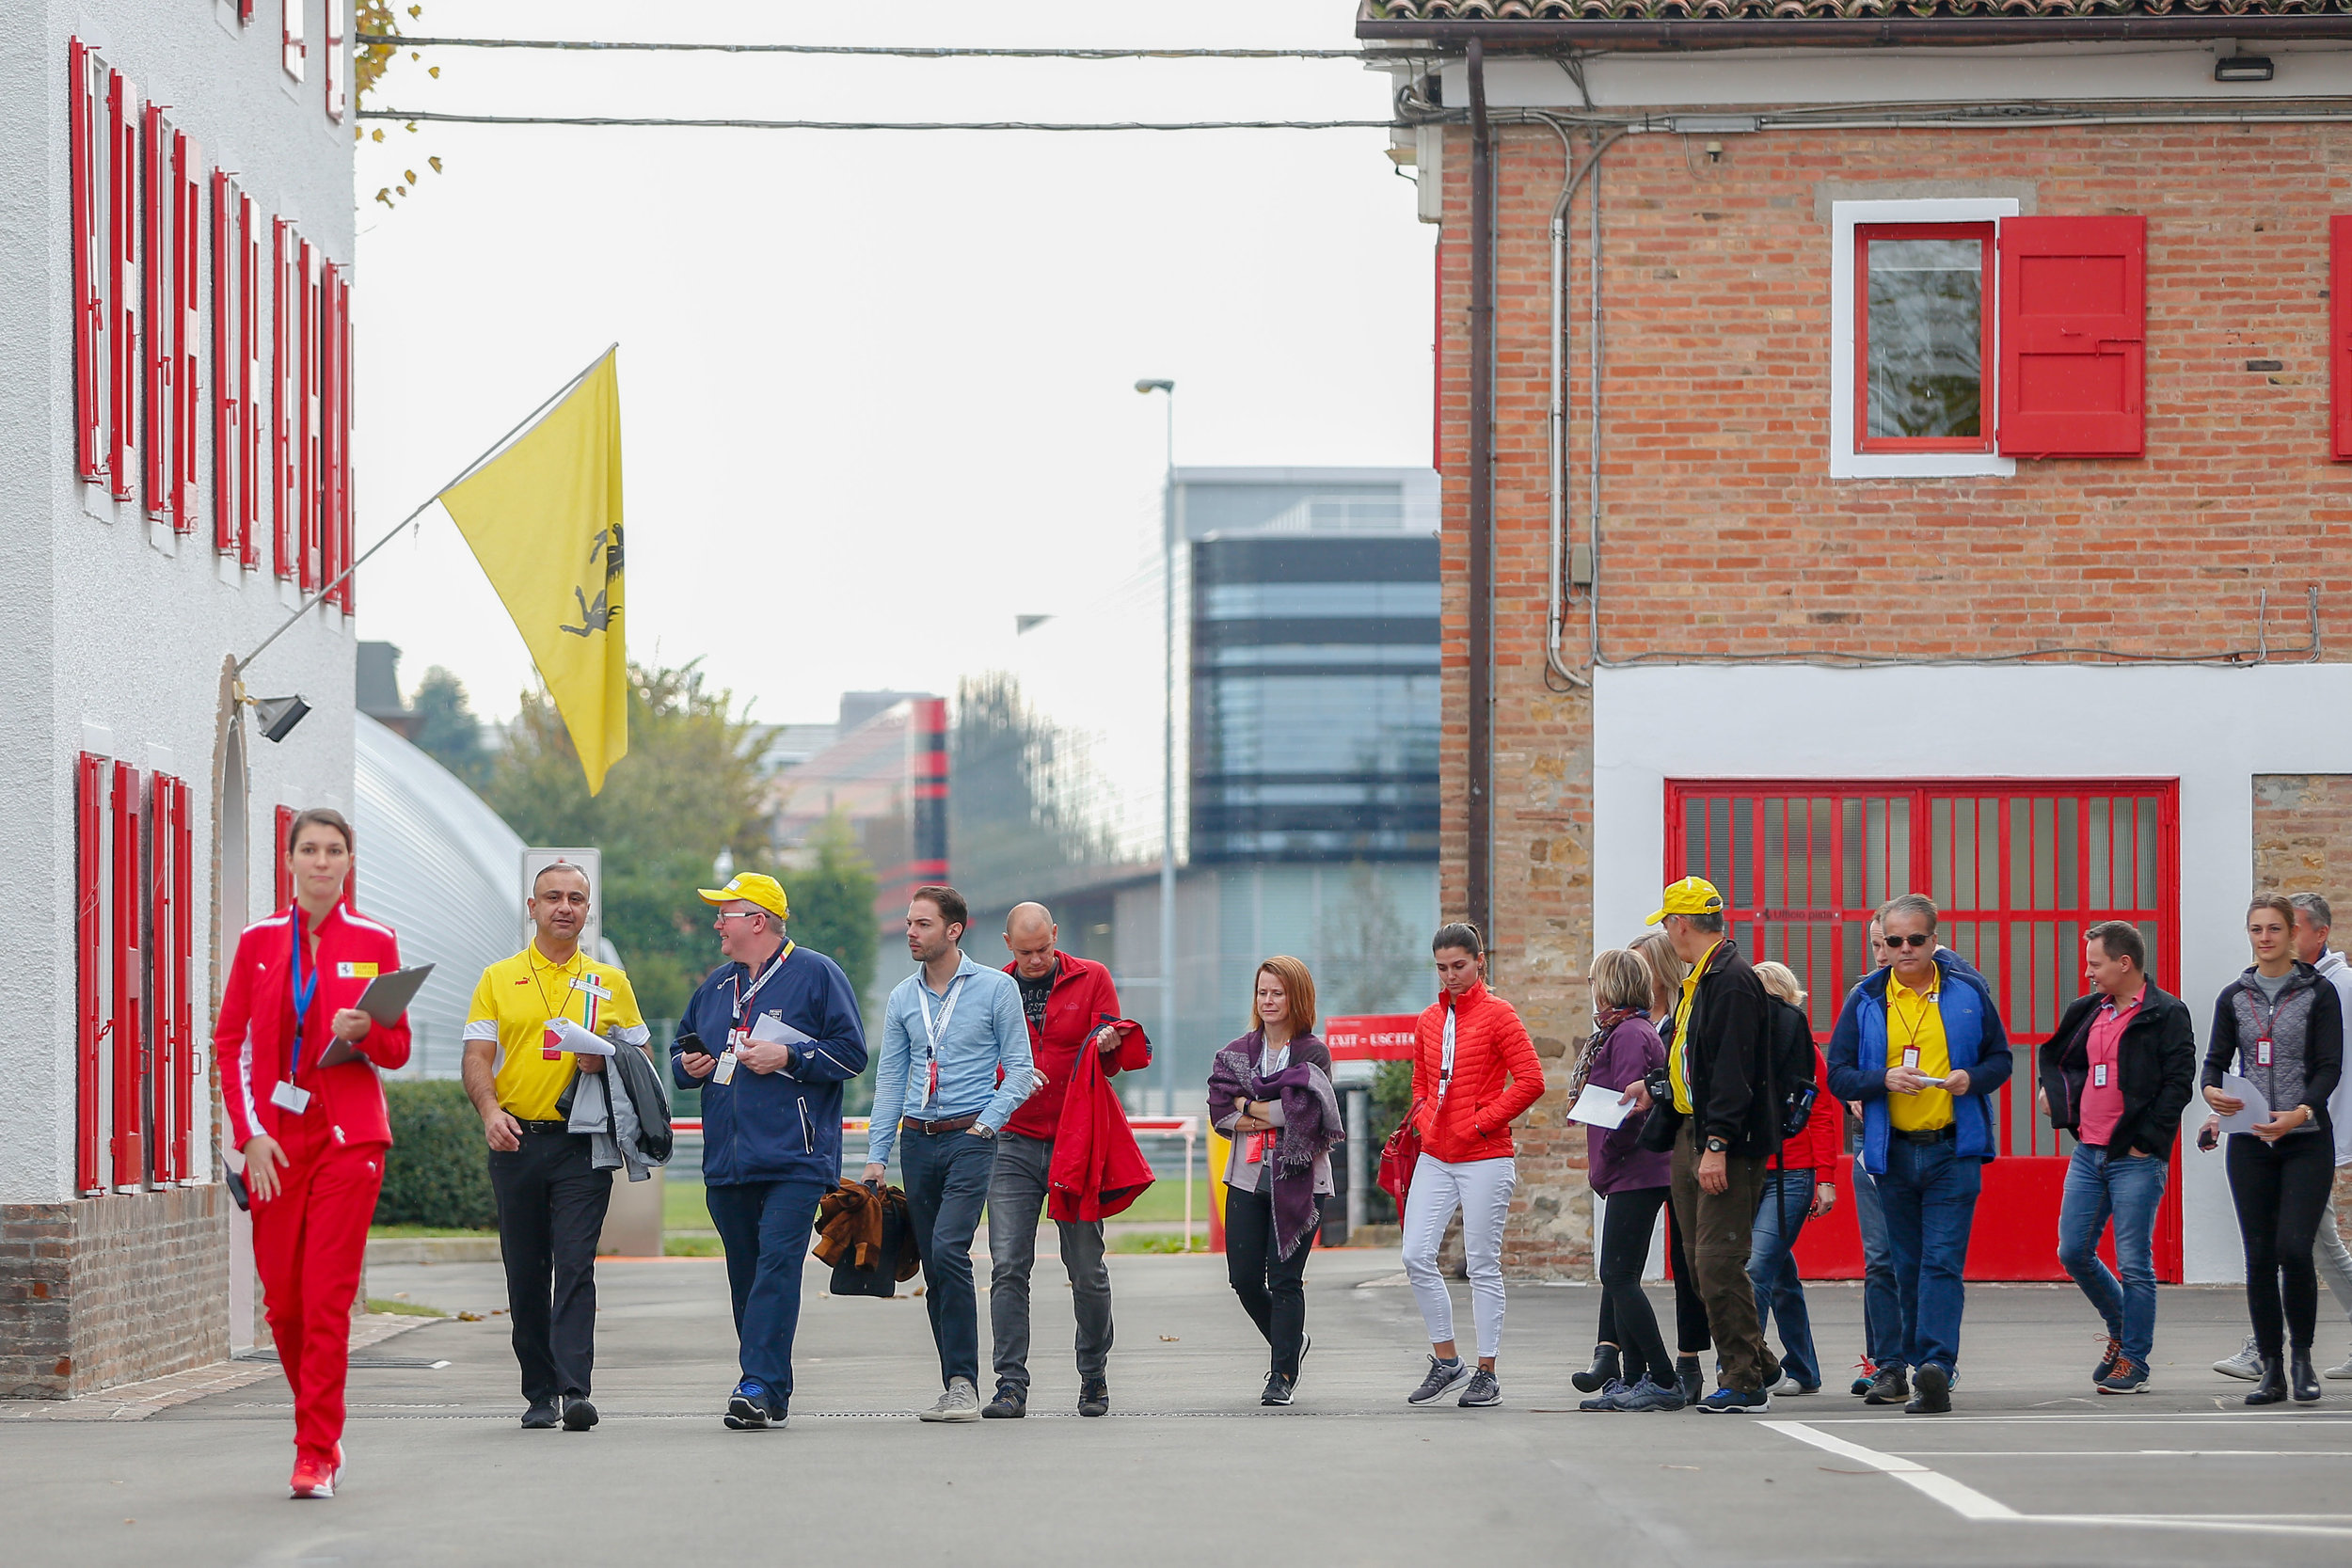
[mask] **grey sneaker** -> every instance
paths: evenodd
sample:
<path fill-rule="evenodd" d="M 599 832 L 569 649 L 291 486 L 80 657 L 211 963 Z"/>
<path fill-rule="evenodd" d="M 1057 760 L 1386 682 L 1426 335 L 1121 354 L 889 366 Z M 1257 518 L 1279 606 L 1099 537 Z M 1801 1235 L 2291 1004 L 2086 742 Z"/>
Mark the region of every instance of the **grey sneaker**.
<path fill-rule="evenodd" d="M 954 1422 L 975 1421 L 981 1418 L 981 1406 L 975 1385 L 969 1379 L 959 1376 L 951 1379 L 947 1386 L 934 1405 L 918 1413 L 918 1418 L 927 1421 Z"/>
<path fill-rule="evenodd" d="M 2325 1370 L 2322 1375 L 2329 1380 L 2352 1380 L 2352 1357 L 2348 1357 L 2344 1363 Z"/>
<path fill-rule="evenodd" d="M 1462 1407 L 1483 1407 L 1500 1404 L 1501 1393 L 1499 1379 L 1492 1370 L 1481 1368 L 1474 1371 L 1467 1387 L 1456 1402 Z"/>
<path fill-rule="evenodd" d="M 1662 1386 L 1646 1378 L 1616 1396 L 1615 1409 L 1620 1411 L 1645 1413 L 1680 1411 L 1686 1406 L 1677 1383 L 1672 1386 Z"/>
<path fill-rule="evenodd" d="M 2213 1370 L 2217 1373 L 2249 1381 L 2259 1380 L 2264 1369 L 2254 1338 L 2249 1337 L 2240 1352 L 2230 1357 L 2213 1362 Z"/>
<path fill-rule="evenodd" d="M 1418 1405 L 1429 1403 L 1471 1375 L 1470 1365 L 1458 1358 L 1451 1362 L 1441 1362 L 1432 1354 L 1428 1373 L 1419 1386 L 1407 1396 L 1408 1402 Z"/>

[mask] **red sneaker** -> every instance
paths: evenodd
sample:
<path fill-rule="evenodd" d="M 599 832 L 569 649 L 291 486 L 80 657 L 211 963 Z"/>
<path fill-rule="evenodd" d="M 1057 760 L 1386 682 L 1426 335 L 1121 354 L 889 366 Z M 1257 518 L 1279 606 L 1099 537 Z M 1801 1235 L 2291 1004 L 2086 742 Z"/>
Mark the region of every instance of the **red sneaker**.
<path fill-rule="evenodd" d="M 290 1493 L 293 1499 L 331 1498 L 334 1495 L 335 1470 L 330 1463 L 308 1454 L 297 1457 L 290 1483 Z"/>

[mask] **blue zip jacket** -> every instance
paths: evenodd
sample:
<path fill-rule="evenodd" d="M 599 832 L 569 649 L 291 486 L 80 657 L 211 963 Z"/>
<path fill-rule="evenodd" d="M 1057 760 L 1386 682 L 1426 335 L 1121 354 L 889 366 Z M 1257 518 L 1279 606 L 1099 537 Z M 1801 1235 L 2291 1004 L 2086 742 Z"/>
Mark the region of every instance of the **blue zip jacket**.
<path fill-rule="evenodd" d="M 706 978 L 688 1004 L 671 1055 L 674 1079 L 681 1088 L 700 1086 L 704 1125 L 703 1168 L 707 1185 L 809 1179 L 829 1190 L 841 1177 L 842 1084 L 864 1069 L 868 1055 L 855 996 L 839 965 L 822 953 L 795 946 L 744 1006 L 741 1026 L 748 1031 L 757 1016 L 770 1016 L 811 1037 L 815 1044 L 795 1047 L 789 1068 L 765 1075 L 739 1066 L 730 1084 L 691 1078 L 678 1064 L 682 1042 L 693 1036 L 713 1056 L 723 1051 L 736 1020 L 737 997 L 752 985 L 755 975 L 741 964 L 727 963 Z"/>
<path fill-rule="evenodd" d="M 2010 1047 L 1991 987 L 1978 971 L 1949 949 L 1938 948 L 1932 956 L 1940 973 L 1938 1006 L 1952 1069 L 1969 1072 L 1969 1093 L 1954 1098 L 1955 1148 L 1959 1157 L 1989 1161 L 1996 1156 L 1992 1095 L 2010 1079 L 2013 1064 Z M 1842 1005 L 1827 1054 L 1831 1093 L 1842 1101 L 1862 1102 L 1865 1132 L 1859 1158 L 1873 1176 L 1885 1175 L 1892 1128 L 1886 1090 L 1887 1033 L 1885 993 L 1889 971 L 1882 968 L 1854 986 Z"/>

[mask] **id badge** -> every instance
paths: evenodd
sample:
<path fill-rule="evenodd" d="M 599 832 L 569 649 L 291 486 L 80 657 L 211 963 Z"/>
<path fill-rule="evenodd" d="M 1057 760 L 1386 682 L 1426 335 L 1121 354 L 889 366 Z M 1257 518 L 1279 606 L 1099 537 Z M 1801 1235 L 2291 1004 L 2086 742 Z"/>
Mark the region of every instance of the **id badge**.
<path fill-rule="evenodd" d="M 939 1070 L 937 1061 L 934 1057 L 929 1065 L 928 1081 L 928 1089 L 926 1097 L 926 1105 L 936 1099 L 939 1087 Z"/>
<path fill-rule="evenodd" d="M 2273 1064 L 2273 1040 L 2268 1037 L 2261 1037 L 2256 1044 L 2256 1064 L 2264 1068 L 2270 1068 Z"/>
<path fill-rule="evenodd" d="M 1909 1047 L 1902 1050 L 1901 1064 L 1907 1069 L 1917 1071 L 1921 1061 L 1921 1053 L 1918 1047 Z"/>
<path fill-rule="evenodd" d="M 2092 1083 L 2094 1087 L 2105 1089 L 2108 1084 L 2108 1065 L 2102 1063 L 2094 1066 Z"/>
<path fill-rule="evenodd" d="M 274 1087 L 271 1096 L 273 1103 L 281 1109 L 294 1115 L 301 1115 L 306 1112 L 312 1097 L 310 1091 L 299 1087 L 290 1080 L 279 1080 Z"/>
<path fill-rule="evenodd" d="M 554 1028 L 551 1021 L 543 1027 L 542 1045 L 542 1056 L 545 1061 L 559 1061 L 563 1054 L 562 1037 Z"/>
<path fill-rule="evenodd" d="M 734 1050 L 730 1049 L 722 1053 L 717 1059 L 712 1077 L 713 1082 L 723 1085 L 730 1084 L 736 1070 L 737 1057 Z"/>

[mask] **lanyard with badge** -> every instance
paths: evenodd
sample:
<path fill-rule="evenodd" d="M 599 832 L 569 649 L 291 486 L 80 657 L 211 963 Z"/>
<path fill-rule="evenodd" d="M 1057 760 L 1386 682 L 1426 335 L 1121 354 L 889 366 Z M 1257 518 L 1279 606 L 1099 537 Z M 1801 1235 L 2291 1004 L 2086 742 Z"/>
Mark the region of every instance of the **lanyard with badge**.
<path fill-rule="evenodd" d="M 1445 1011 L 1442 1030 L 1440 1073 L 1436 1104 L 1441 1108 L 1450 1088 L 1451 1078 L 1454 1074 L 1456 1050 L 1456 1007 L 1450 1003 Z"/>
<path fill-rule="evenodd" d="M 2280 1004 L 2285 993 L 2282 987 L 2280 995 L 2265 1002 L 2257 995 L 2255 1006 L 2264 1009 L 2264 1019 L 2261 1035 L 2255 1042 L 2254 1055 L 2255 1065 L 2266 1069 L 2273 1068 L 2275 1022 Z M 2270 1086 L 2275 1089 L 2275 1081 Z"/>
<path fill-rule="evenodd" d="M 2103 1010 L 2112 1015 L 2113 1037 L 2110 1047 L 2120 1056 L 2121 1037 L 2131 1014 L 2136 1011 L 2139 1004 L 2137 998 L 2129 1007 L 2120 1007 L 2111 998 L 2103 1006 Z M 2109 1086 L 2110 1073 L 2109 1063 L 2096 1060 L 2092 1065 L 2091 1087 L 2105 1089 Z"/>
<path fill-rule="evenodd" d="M 568 1015 L 569 996 L 560 1004 L 549 1001 L 534 966 L 532 978 L 548 1013 L 542 1035 L 542 1058 L 547 1061 L 559 1061 L 564 1053 L 563 1035 L 555 1028 L 555 1022 Z M 587 998 L 582 1010 L 582 1026 L 591 1034 L 596 1033 L 599 1014 L 598 1003 L 612 999 L 612 991 L 595 978 L 593 973 L 584 972 L 570 977 L 569 991 L 585 993 Z"/>
<path fill-rule="evenodd" d="M 788 940 L 771 962 L 753 982 L 748 990 L 742 987 L 740 974 L 734 978 L 735 990 L 726 1046 L 718 1058 L 711 1077 L 719 1085 L 729 1085 L 736 1070 L 738 1049 L 749 1041 L 749 1035 L 742 1022 L 747 1008 L 753 1006 L 763 987 L 793 951 L 795 944 Z"/>
<path fill-rule="evenodd" d="M 1924 992 L 1909 992 L 1918 1003 L 1916 1008 L 1905 1009 L 1910 1017 L 1909 1041 L 1901 1050 L 1901 1065 L 1907 1069 L 1917 1072 L 1922 1059 L 1922 1052 L 1917 1042 L 1926 1026 L 1928 1009 L 1937 1006 L 1938 989 L 1932 988 Z"/>
<path fill-rule="evenodd" d="M 302 914 L 297 909 L 293 921 L 293 954 L 292 983 L 294 1027 L 283 1078 L 272 1091 L 272 1101 L 281 1109 L 297 1116 L 305 1113 L 312 1097 L 310 1091 L 296 1086 L 295 1078 L 299 1069 L 305 1022 L 321 976 L 314 967 L 306 980 L 304 974 Z"/>
<path fill-rule="evenodd" d="M 930 1006 L 928 987 L 918 980 L 917 999 L 926 1027 L 928 1041 L 927 1085 L 922 1104 L 928 1109 L 937 1095 L 939 1085 L 939 1055 L 942 1038 L 947 1030 L 966 974 L 959 973 L 950 982 L 944 996 L 941 1011 L 935 1023 Z"/>

